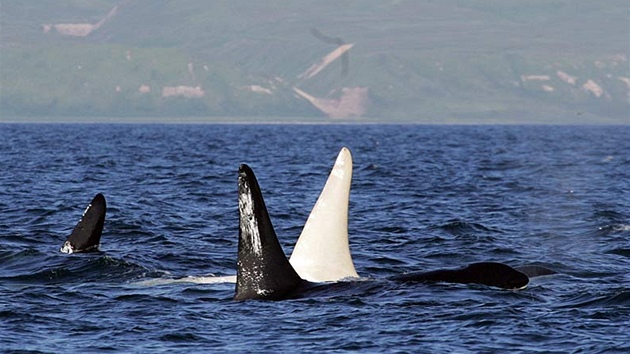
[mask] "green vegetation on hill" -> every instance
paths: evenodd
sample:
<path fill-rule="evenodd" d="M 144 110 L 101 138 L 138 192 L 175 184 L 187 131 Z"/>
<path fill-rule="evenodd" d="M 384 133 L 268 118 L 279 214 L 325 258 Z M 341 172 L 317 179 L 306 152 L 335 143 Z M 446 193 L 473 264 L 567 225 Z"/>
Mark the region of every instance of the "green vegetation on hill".
<path fill-rule="evenodd" d="M 630 123 L 629 4 L 620 0 L 606 2 L 543 0 L 523 2 L 446 0 L 442 1 L 320 1 L 316 2 L 271 0 L 258 2 L 242 0 L 215 2 L 200 0 L 170 1 L 163 0 L 91 1 L 55 0 L 32 2 L 5 0 L 0 7 L 0 121 L 37 117 L 118 117 L 122 120 L 149 117 L 244 117 L 254 121 L 294 117 L 321 122 L 325 114 L 294 91 L 294 87 L 322 99 L 339 99 L 343 88 L 368 87 L 367 105 L 363 116 L 349 119 L 362 121 L 449 122 Z M 348 53 L 348 75 L 342 75 L 342 59 L 336 60 L 310 80 L 298 80 L 298 76 L 337 46 L 317 39 L 310 31 L 315 27 L 326 35 L 355 45 Z M 50 25 L 88 23 L 94 25 L 102 23 L 85 37 L 65 36 Z"/>

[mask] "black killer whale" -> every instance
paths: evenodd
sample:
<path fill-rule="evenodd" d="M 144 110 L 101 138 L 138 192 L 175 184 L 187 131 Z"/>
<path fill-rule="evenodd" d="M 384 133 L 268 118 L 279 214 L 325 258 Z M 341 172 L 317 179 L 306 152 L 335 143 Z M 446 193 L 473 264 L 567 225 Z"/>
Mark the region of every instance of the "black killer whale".
<path fill-rule="evenodd" d="M 239 169 L 238 180 L 239 235 L 238 244 L 237 275 L 234 298 L 236 300 L 258 299 L 263 300 L 280 300 L 295 297 L 311 288 L 321 286 L 321 283 L 313 283 L 301 278 L 291 265 L 280 245 L 269 215 L 257 180 L 253 171 L 249 166 L 242 164 Z M 472 263 L 464 268 L 408 273 L 387 278 L 388 280 L 398 282 L 436 282 L 473 283 L 509 289 L 521 289 L 526 287 L 530 278 L 524 273 L 502 263 L 490 262 Z"/>
<path fill-rule="evenodd" d="M 99 250 L 100 241 L 105 219 L 106 211 L 106 201 L 103 194 L 98 193 L 88 205 L 79 221 L 60 249 L 62 253 L 70 253 L 95 252 Z"/>

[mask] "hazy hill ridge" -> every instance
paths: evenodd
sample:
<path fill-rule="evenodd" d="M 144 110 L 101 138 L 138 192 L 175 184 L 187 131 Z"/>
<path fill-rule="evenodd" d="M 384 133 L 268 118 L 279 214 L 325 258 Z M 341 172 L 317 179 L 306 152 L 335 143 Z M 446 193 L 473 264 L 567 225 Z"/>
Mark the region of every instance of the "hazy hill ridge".
<path fill-rule="evenodd" d="M 537 122 L 578 123 L 583 122 L 630 123 L 629 4 L 625 1 L 532 1 L 524 2 L 443 0 L 437 1 L 249 1 L 209 2 L 201 0 L 51 1 L 28 2 L 5 0 L 0 5 L 0 120 L 17 120 L 21 117 L 162 117 L 177 116 L 214 117 L 248 117 L 252 120 L 268 120 L 272 117 L 297 117 L 321 121 L 325 119 L 436 122 Z"/>

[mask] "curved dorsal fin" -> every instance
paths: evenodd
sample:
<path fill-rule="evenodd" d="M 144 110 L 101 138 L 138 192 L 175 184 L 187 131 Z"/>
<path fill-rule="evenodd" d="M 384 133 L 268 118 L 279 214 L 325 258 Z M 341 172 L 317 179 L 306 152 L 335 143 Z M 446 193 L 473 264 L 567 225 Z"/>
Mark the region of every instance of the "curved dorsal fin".
<path fill-rule="evenodd" d="M 87 207 L 79 221 L 59 251 L 66 253 L 72 253 L 98 251 L 99 246 L 106 213 L 106 201 L 103 195 L 100 193 L 95 196 Z"/>
<path fill-rule="evenodd" d="M 321 282 L 326 281 L 334 281 L 350 277 L 358 277 L 350 252 L 348 237 L 348 210 L 350 187 L 352 176 L 352 157 L 349 149 L 343 147 L 339 153 L 332 170 L 320 195 L 308 218 L 306 223 L 291 255 L 290 262 L 301 277 L 309 281 Z"/>
<path fill-rule="evenodd" d="M 290 264 L 281 247 L 268 214 L 256 177 L 250 167 L 244 164 L 239 167 L 238 185 L 239 233 L 236 287 L 234 300 L 263 299 L 275 300 L 283 298 L 298 287 L 303 281 Z"/>

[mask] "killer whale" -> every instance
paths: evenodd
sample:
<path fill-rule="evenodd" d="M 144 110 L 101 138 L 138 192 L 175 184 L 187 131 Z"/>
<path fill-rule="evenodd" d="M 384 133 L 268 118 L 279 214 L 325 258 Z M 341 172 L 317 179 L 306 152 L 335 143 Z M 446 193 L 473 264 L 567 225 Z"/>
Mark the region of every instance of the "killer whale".
<path fill-rule="evenodd" d="M 239 300 L 257 299 L 262 300 L 280 300 L 299 296 L 299 293 L 320 285 L 301 278 L 288 260 L 279 242 L 267 210 L 258 182 L 252 169 L 243 163 L 238 170 L 238 192 L 239 226 L 237 272 L 234 299 Z M 529 279 L 525 274 L 505 264 L 493 262 L 472 263 L 465 268 L 409 273 L 386 278 L 391 281 L 402 282 L 434 282 L 475 283 L 509 289 L 521 289 L 527 286 Z"/>
<path fill-rule="evenodd" d="M 393 276 L 387 278 L 392 281 L 409 282 L 445 282 L 467 284 L 480 284 L 507 289 L 523 289 L 529 284 L 529 277 L 524 273 L 514 268 L 504 264 L 495 262 L 479 262 L 457 269 L 447 269 L 424 272 L 416 272 Z"/>
<path fill-rule="evenodd" d="M 257 299 L 279 300 L 287 296 L 305 282 L 296 272 L 285 255 L 276 235 L 264 202 L 259 185 L 253 172 L 249 166 L 242 164 L 239 169 L 238 188 L 239 231 L 236 285 L 234 300 Z"/>
<path fill-rule="evenodd" d="M 88 205 L 79 221 L 60 249 L 60 252 L 69 253 L 94 252 L 99 250 L 100 240 L 104 224 L 106 212 L 106 200 L 103 194 L 98 193 Z"/>
<path fill-rule="evenodd" d="M 348 211 L 350 188 L 352 176 L 352 157 L 348 148 L 343 147 L 340 151 L 323 189 L 310 214 L 296 243 L 289 260 L 292 266 L 303 279 L 316 282 L 329 281 L 335 281 L 346 278 L 358 278 L 350 251 L 348 236 Z"/>

